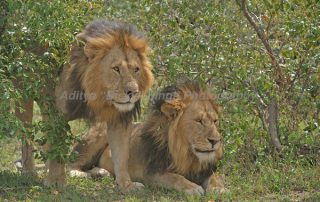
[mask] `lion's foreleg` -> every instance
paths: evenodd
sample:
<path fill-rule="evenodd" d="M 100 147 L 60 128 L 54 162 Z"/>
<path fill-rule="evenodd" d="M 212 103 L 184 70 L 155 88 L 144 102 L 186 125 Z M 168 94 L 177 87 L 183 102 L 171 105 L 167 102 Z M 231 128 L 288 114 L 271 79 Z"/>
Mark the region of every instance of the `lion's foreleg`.
<path fill-rule="evenodd" d="M 121 125 L 122 126 L 116 126 L 112 125 L 109 127 L 108 125 L 108 136 L 109 144 L 111 151 L 112 155 L 112 159 L 114 170 L 117 185 L 118 185 L 121 191 L 125 192 L 129 191 L 143 188 L 143 187 L 142 183 L 132 182 L 128 172 L 129 147 L 129 140 L 130 136 L 129 132 L 130 127 L 125 128 Z"/>
<path fill-rule="evenodd" d="M 62 186 L 65 184 L 66 178 L 65 165 L 57 160 L 49 160 L 48 163 L 49 172 L 47 177 L 45 180 L 45 185 L 49 186 L 54 185 L 58 186 Z"/>
<path fill-rule="evenodd" d="M 225 188 L 225 185 L 223 177 L 221 176 L 216 172 L 215 172 L 204 182 L 203 187 L 205 188 L 206 192 L 217 192 L 221 193 L 229 191 Z"/>
<path fill-rule="evenodd" d="M 108 144 L 107 135 L 107 124 L 103 123 L 94 123 L 89 129 L 82 137 L 82 139 L 81 143 L 76 143 L 74 146 L 74 151 L 79 154 L 77 160 L 70 165 L 73 169 L 80 170 L 86 170 L 93 167 L 93 166 L 97 166 L 98 163 L 101 156 Z"/>
<path fill-rule="evenodd" d="M 204 194 L 204 189 L 200 186 L 188 180 L 184 177 L 181 175 L 173 173 L 168 172 L 161 174 L 157 174 L 147 177 L 148 181 L 149 181 L 154 185 L 160 186 L 166 188 L 170 188 L 185 192 L 189 194 L 202 195 Z"/>
<path fill-rule="evenodd" d="M 63 151 L 67 150 L 66 149 L 63 144 L 61 148 L 61 142 L 64 143 L 65 141 L 65 137 L 67 136 L 67 132 L 64 125 L 66 122 L 56 109 L 54 103 L 50 99 L 42 101 L 42 100 L 37 102 L 40 108 L 42 114 L 44 125 L 47 130 L 47 143 L 42 147 L 48 154 L 49 159 L 46 164 L 47 169 L 49 170 L 47 177 L 44 182 L 45 185 L 50 186 L 52 185 L 57 186 L 63 186 L 66 180 L 66 176 L 65 165 L 60 155 L 63 155 Z M 54 131 L 54 133 L 51 132 Z"/>
<path fill-rule="evenodd" d="M 49 159 L 46 164 L 47 169 L 49 170 L 48 173 L 47 177 L 44 182 L 45 185 L 48 186 L 58 186 L 60 187 L 64 185 L 66 181 L 66 176 L 65 165 L 61 160 L 57 159 Z M 47 150 L 49 153 L 54 146 L 55 148 L 55 144 L 49 145 L 51 144 L 46 144 Z M 57 138 L 56 136 L 55 138 Z"/>
<path fill-rule="evenodd" d="M 33 152 L 33 147 L 31 143 L 30 139 L 26 134 L 22 134 L 22 166 L 23 172 L 28 173 L 34 174 L 35 170 L 34 160 L 32 150 Z M 23 121 L 26 128 L 30 127 L 32 123 L 33 113 L 33 100 L 27 100 L 22 102 L 21 101 L 20 105 L 16 105 L 15 113 L 18 118 L 22 121 Z M 23 111 L 19 111 L 21 107 Z"/>

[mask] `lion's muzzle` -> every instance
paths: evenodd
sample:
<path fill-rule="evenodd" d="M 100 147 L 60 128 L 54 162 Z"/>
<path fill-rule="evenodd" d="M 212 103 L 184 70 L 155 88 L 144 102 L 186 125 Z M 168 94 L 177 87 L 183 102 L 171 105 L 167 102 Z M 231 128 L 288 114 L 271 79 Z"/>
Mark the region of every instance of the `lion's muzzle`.
<path fill-rule="evenodd" d="M 138 95 L 139 93 L 139 88 L 137 83 L 133 81 L 130 82 L 129 81 L 125 87 L 125 94 L 129 97 L 130 101 L 131 99 L 136 97 L 140 95 Z"/>

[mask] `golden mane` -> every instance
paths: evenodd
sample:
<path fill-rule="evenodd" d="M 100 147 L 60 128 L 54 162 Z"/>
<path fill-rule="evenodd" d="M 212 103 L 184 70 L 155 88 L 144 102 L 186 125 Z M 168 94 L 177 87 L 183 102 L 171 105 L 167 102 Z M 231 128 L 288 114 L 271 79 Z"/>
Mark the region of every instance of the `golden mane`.
<path fill-rule="evenodd" d="M 206 99 L 211 103 L 214 110 L 218 113 L 218 107 L 211 93 L 201 87 L 198 82 L 189 81 L 184 83 L 170 86 L 164 89 L 152 99 L 152 111 L 144 124 L 141 135 L 143 147 L 146 148 L 145 158 L 147 161 L 147 172 L 163 172 L 168 171 L 178 173 L 185 176 L 188 176 L 196 181 L 202 181 L 198 178 L 203 178 L 203 175 L 210 175 L 215 166 L 211 163 L 200 162 L 190 150 L 189 145 L 183 135 L 176 135 L 177 128 L 177 124 L 182 113 L 175 118 L 169 121 L 167 117 L 161 112 L 161 106 L 166 102 L 176 100 L 175 104 L 181 105 L 177 107 L 187 108 L 188 104 L 199 99 Z"/>
<path fill-rule="evenodd" d="M 132 25 L 124 23 L 101 20 L 96 20 L 87 25 L 84 31 L 77 35 L 80 42 L 71 49 L 71 57 L 69 67 L 65 68 L 63 76 L 68 86 L 64 87 L 69 93 L 76 92 L 81 92 L 82 94 L 80 101 L 68 101 L 65 107 L 68 115 L 66 119 L 84 118 L 97 119 L 100 121 L 110 121 L 117 117 L 127 122 L 131 121 L 132 117 L 136 117 L 140 111 L 140 102 L 137 102 L 133 110 L 128 112 L 120 112 L 110 103 L 106 99 L 106 94 L 109 90 L 104 88 L 99 81 L 105 80 L 105 78 L 101 78 L 101 74 L 96 68 L 104 57 L 112 47 L 119 46 L 125 54 L 129 49 L 136 51 L 141 61 L 143 73 L 137 80 L 140 92 L 144 95 L 153 83 L 153 76 L 151 71 L 152 67 L 148 58 L 149 48 L 147 39 Z"/>

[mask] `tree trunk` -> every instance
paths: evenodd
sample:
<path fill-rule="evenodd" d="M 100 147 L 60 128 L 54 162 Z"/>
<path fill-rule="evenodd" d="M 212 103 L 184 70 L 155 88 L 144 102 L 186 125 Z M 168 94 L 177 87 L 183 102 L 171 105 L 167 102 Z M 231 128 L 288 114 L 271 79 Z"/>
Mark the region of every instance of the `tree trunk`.
<path fill-rule="evenodd" d="M 2 34 L 3 34 L 6 28 L 7 20 L 8 10 L 8 6 L 7 1 L 1 1 L 0 4 L 0 20 L 1 18 L 0 25 L 0 42 L 1 40 Z"/>
<path fill-rule="evenodd" d="M 22 160 L 23 172 L 30 174 L 34 174 L 35 168 L 33 154 L 33 147 L 31 143 L 30 138 L 27 134 L 22 134 L 22 138 L 21 136 L 22 142 Z M 20 104 L 16 102 L 16 108 L 15 113 L 18 118 L 24 123 L 26 129 L 29 130 L 31 126 L 32 122 L 33 114 L 33 100 L 22 100 Z M 21 108 L 25 111 L 20 112 L 20 108 Z"/>
<path fill-rule="evenodd" d="M 282 146 L 279 139 L 278 134 L 278 116 L 279 112 L 276 98 L 274 97 L 273 96 L 270 102 L 267 107 L 266 112 L 266 121 L 268 125 L 268 132 L 271 138 L 271 144 L 278 150 L 280 150 Z"/>
<path fill-rule="evenodd" d="M 275 73 L 274 81 L 277 85 L 279 88 L 280 92 L 283 90 L 286 82 L 286 78 L 269 43 L 268 38 L 265 33 L 263 29 L 259 28 L 259 27 L 252 18 L 247 8 L 246 1 L 247 0 L 236 0 L 245 17 L 248 21 L 249 23 L 255 31 L 258 37 L 261 41 L 266 49 L 267 53 L 271 60 L 271 64 Z M 271 100 L 266 109 L 266 117 L 265 119 L 267 124 L 268 132 L 271 138 L 271 143 L 275 148 L 279 150 L 281 149 L 281 145 L 280 141 L 278 137 L 278 118 L 279 112 L 278 107 L 277 100 L 275 96 L 271 96 Z"/>

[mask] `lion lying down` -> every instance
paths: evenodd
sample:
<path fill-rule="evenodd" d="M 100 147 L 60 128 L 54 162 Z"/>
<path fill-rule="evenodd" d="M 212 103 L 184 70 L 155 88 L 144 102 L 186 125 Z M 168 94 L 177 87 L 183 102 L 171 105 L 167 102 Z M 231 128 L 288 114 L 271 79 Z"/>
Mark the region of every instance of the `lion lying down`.
<path fill-rule="evenodd" d="M 216 190 L 221 191 L 224 189 L 221 178 L 215 173 L 217 162 L 223 157 L 223 146 L 221 136 L 217 129 L 218 121 L 218 107 L 214 101 L 213 96 L 207 91 L 200 87 L 198 83 L 189 81 L 175 86 L 170 86 L 163 89 L 153 100 L 151 112 L 144 123 L 136 125 L 132 129 L 128 167 L 129 174 L 132 180 L 152 185 L 156 185 L 168 188 L 172 188 L 192 194 L 202 194 L 206 191 Z M 73 164 L 73 167 L 83 170 L 87 170 L 87 172 L 72 170 L 73 175 L 80 175 L 84 176 L 95 175 L 103 175 L 107 174 L 106 170 L 114 175 L 113 165 L 111 155 L 111 151 L 108 145 L 106 135 L 102 135 L 103 129 L 102 125 L 95 128 L 91 128 L 85 139 L 85 146 L 79 146 L 75 149 L 80 151 L 80 157 L 78 161 Z M 90 166 L 98 166 L 90 170 Z"/>

